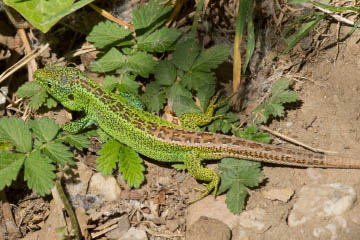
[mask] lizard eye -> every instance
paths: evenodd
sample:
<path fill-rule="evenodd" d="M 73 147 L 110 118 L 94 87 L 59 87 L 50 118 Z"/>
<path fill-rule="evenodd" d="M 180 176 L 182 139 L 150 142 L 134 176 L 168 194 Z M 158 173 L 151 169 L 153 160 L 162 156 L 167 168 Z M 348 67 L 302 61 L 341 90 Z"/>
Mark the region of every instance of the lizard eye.
<path fill-rule="evenodd" d="M 74 98 L 73 94 L 69 94 L 71 95 L 68 95 L 68 99 L 70 100 L 74 100 Z"/>

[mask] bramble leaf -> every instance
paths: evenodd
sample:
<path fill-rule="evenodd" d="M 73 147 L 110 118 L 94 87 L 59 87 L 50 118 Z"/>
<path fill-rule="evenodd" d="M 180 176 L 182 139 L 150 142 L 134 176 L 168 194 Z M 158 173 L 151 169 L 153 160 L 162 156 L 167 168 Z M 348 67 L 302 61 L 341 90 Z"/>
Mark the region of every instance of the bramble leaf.
<path fill-rule="evenodd" d="M 125 180 L 130 187 L 133 187 L 138 188 L 144 180 L 144 176 L 143 172 L 145 171 L 145 167 L 144 167 L 142 158 L 140 158 L 137 152 L 136 152 L 131 148 L 125 145 L 122 145 L 120 149 L 119 160 L 118 164 L 119 170 L 122 174 L 123 179 Z"/>
<path fill-rule="evenodd" d="M 90 65 L 92 71 L 99 72 L 108 72 L 114 70 L 123 66 L 125 62 L 125 56 L 115 48 L 112 48 L 107 52 L 99 59 L 94 62 Z"/>
<path fill-rule="evenodd" d="M 137 52 L 133 54 L 129 56 L 128 55 L 127 63 L 128 64 L 124 65 L 122 71 L 129 71 L 133 73 L 141 76 L 145 78 L 148 78 L 150 73 L 153 73 L 156 62 L 153 58 L 153 56 L 147 53 L 143 52 Z"/>
<path fill-rule="evenodd" d="M 31 151 L 32 148 L 31 135 L 30 131 L 27 125 L 25 125 L 24 121 L 20 119 L 16 119 L 15 117 L 2 117 L 0 120 L 0 139 L 6 140 L 14 144 L 14 145 L 18 151 L 23 152 L 27 152 Z"/>
<path fill-rule="evenodd" d="M 0 191 L 4 189 L 6 185 L 7 186 L 10 186 L 12 181 L 16 180 L 16 179 L 25 159 L 25 155 L 24 154 L 5 152 L 1 152 L 0 150 Z"/>
<path fill-rule="evenodd" d="M 140 37 L 138 40 L 138 47 L 139 49 L 151 52 L 158 52 L 160 53 L 171 49 L 177 40 L 182 34 L 183 33 L 179 30 L 175 28 L 170 28 L 164 27 L 143 38 Z"/>
<path fill-rule="evenodd" d="M 109 141 L 102 145 L 102 148 L 99 153 L 100 155 L 98 159 L 96 160 L 97 166 L 97 170 L 101 172 L 103 176 L 111 174 L 114 169 L 115 169 L 117 161 L 119 160 L 120 148 L 121 150 L 122 145 L 121 143 L 114 139 L 109 140 Z"/>
<path fill-rule="evenodd" d="M 71 153 L 69 147 L 59 142 L 53 142 L 45 145 L 43 149 L 44 154 L 46 155 L 54 162 L 58 165 L 62 167 L 64 167 L 67 162 L 70 165 L 74 165 L 74 163 L 72 159 L 74 156 L 72 152 Z"/>
<path fill-rule="evenodd" d="M 173 84 L 175 82 L 176 78 L 176 69 L 174 65 L 171 61 L 165 60 L 164 61 L 160 61 L 156 66 L 154 70 L 156 82 L 160 85 L 169 86 Z"/>
<path fill-rule="evenodd" d="M 51 164 L 51 160 L 40 153 L 40 150 L 36 150 L 31 152 L 28 157 L 25 161 L 24 170 L 24 178 L 27 182 L 28 187 L 35 190 L 42 196 L 46 195 L 46 194 L 50 193 L 50 190 L 54 184 L 55 175 L 54 172 L 55 168 L 53 164 Z"/>
<path fill-rule="evenodd" d="M 173 57 L 172 61 L 176 66 L 178 68 L 184 71 L 189 71 L 198 55 L 200 50 L 199 45 L 197 41 L 193 39 L 189 39 L 184 42 L 178 43 L 173 54 Z"/>
<path fill-rule="evenodd" d="M 37 82 L 31 81 L 33 82 L 27 82 L 20 87 L 16 93 L 17 96 L 22 97 L 27 97 L 31 98 L 29 104 L 32 109 L 37 110 L 46 100 L 48 96 L 46 90 L 41 87 Z"/>
<path fill-rule="evenodd" d="M 53 119 L 47 118 L 49 117 L 43 117 L 45 118 L 37 119 L 29 121 L 29 126 L 30 128 L 33 132 L 36 137 L 43 142 L 48 142 L 55 138 L 59 130 L 58 126 Z"/>
<path fill-rule="evenodd" d="M 69 143 L 70 145 L 75 147 L 77 149 L 81 151 L 84 149 L 82 148 L 88 148 L 90 144 L 90 140 L 89 139 L 86 135 L 82 134 L 78 134 L 74 135 L 70 134 L 72 135 L 67 135 L 65 139 L 65 142 Z"/>
<path fill-rule="evenodd" d="M 155 81 L 150 83 L 146 85 L 146 90 L 145 94 L 142 95 L 142 100 L 146 105 L 149 111 L 152 112 L 156 112 L 158 113 L 163 107 L 166 102 L 166 98 L 164 93 L 162 90 L 160 85 Z"/>
<path fill-rule="evenodd" d="M 87 41 L 92 42 L 94 46 L 100 48 L 104 48 L 108 46 L 118 45 L 121 42 L 128 36 L 130 36 L 131 32 L 123 26 L 121 26 L 115 23 L 109 21 L 105 21 L 99 23 L 93 27 L 91 31 L 88 35 L 86 39 Z"/>
<path fill-rule="evenodd" d="M 198 58 L 195 61 L 192 67 L 192 71 L 202 71 L 207 72 L 211 70 L 212 69 L 214 69 L 228 58 L 230 50 L 229 49 L 226 45 L 216 45 L 202 52 Z"/>

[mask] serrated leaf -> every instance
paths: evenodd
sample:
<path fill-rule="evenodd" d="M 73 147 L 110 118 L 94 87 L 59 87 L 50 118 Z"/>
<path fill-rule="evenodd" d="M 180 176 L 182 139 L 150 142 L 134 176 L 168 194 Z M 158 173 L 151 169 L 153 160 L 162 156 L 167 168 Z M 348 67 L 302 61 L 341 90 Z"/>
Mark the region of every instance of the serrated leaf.
<path fill-rule="evenodd" d="M 3 116 L 0 120 L 0 139 L 6 140 L 14 144 L 14 145 L 18 151 L 23 152 L 27 152 L 31 151 L 32 148 L 31 135 L 30 131 L 27 125 L 25 125 L 24 121 L 20 119 L 16 119 L 15 117 L 8 118 Z"/>
<path fill-rule="evenodd" d="M 69 165 L 73 165 L 74 163 L 72 159 L 74 156 L 73 154 L 68 147 L 63 144 L 59 142 L 53 142 L 45 145 L 43 149 L 44 154 L 46 154 L 53 162 L 62 167 L 64 167 L 67 162 Z"/>
<path fill-rule="evenodd" d="M 279 80 L 274 83 L 273 84 L 271 88 L 271 92 L 273 96 L 276 96 L 287 89 L 288 89 L 289 85 L 289 80 L 285 78 L 283 78 Z"/>
<path fill-rule="evenodd" d="M 104 73 L 102 72 L 108 72 L 116 69 L 122 67 L 125 63 L 125 56 L 115 48 L 111 48 L 108 52 L 103 55 L 100 59 L 94 62 L 90 65 L 92 71 Z"/>
<path fill-rule="evenodd" d="M 176 78 L 176 70 L 175 65 L 171 62 L 167 60 L 163 60 L 165 61 L 159 61 L 154 70 L 156 82 L 160 85 L 169 86 L 173 84 L 175 82 Z"/>
<path fill-rule="evenodd" d="M 55 99 L 51 97 L 49 97 L 46 99 L 46 103 L 45 104 L 48 109 L 55 108 L 57 105 L 57 103 Z"/>
<path fill-rule="evenodd" d="M 244 129 L 244 131 L 238 131 L 237 130 L 236 135 L 242 138 L 251 140 L 265 143 L 269 143 L 271 139 L 271 135 L 267 133 L 258 131 L 258 127 L 255 125 L 251 125 Z"/>
<path fill-rule="evenodd" d="M 118 78 L 112 75 L 106 75 L 104 80 L 102 82 L 103 87 L 111 91 L 119 84 L 118 82 Z"/>
<path fill-rule="evenodd" d="M 41 0 L 22 1 L 14 0 L 4 0 L 4 3 L 14 8 L 26 19 L 33 25 L 44 33 L 45 33 L 62 18 L 67 15 L 90 3 L 95 0 L 82 0 L 77 2 L 73 5 L 74 0 L 53 1 Z"/>
<path fill-rule="evenodd" d="M 132 13 L 132 23 L 138 37 L 146 33 L 148 34 L 163 24 L 169 17 L 172 9 L 171 4 L 163 4 L 156 0 L 150 0 L 149 2 L 145 3 L 141 6 L 138 4 L 133 8 Z"/>
<path fill-rule="evenodd" d="M 14 153 L 6 152 L 0 152 L 0 191 L 4 189 L 6 185 L 7 186 L 10 186 L 12 181 L 16 180 L 16 179 L 25 159 L 25 155 L 23 154 Z"/>
<path fill-rule="evenodd" d="M 83 148 L 88 148 L 90 144 L 91 143 L 89 139 L 86 135 L 82 134 L 78 134 L 74 135 L 67 135 L 65 139 L 66 142 L 77 149 L 81 151 L 83 151 Z"/>
<path fill-rule="evenodd" d="M 59 130 L 59 127 L 54 120 L 47 117 L 43 117 L 45 118 L 37 119 L 29 121 L 29 126 L 32 131 L 33 131 L 34 135 L 38 138 L 43 142 L 48 142 L 52 140 L 57 134 Z"/>
<path fill-rule="evenodd" d="M 212 69 L 214 69 L 228 58 L 230 50 L 229 49 L 226 45 L 217 45 L 215 46 L 210 48 L 202 52 L 198 58 L 195 61 L 192 67 L 191 66 L 192 71 L 202 71 L 207 72 L 211 70 Z"/>
<path fill-rule="evenodd" d="M 197 90 L 195 91 L 201 90 L 202 87 L 206 85 L 215 85 L 215 79 L 216 81 L 215 74 L 212 72 L 202 72 L 194 71 L 190 71 L 186 73 L 181 77 L 181 81 L 182 85 L 189 89 Z"/>
<path fill-rule="evenodd" d="M 42 196 L 43 196 L 49 193 L 54 184 L 55 175 L 54 173 L 55 167 L 51 164 L 51 160 L 46 157 L 40 153 L 40 150 L 36 150 L 31 152 L 28 157 L 25 161 L 24 170 L 24 178 L 27 182 L 28 187 L 35 190 Z"/>
<path fill-rule="evenodd" d="M 285 91 L 275 96 L 277 97 L 272 100 L 273 103 L 288 103 L 297 101 L 297 96 L 295 92 L 293 91 Z"/>
<path fill-rule="evenodd" d="M 199 45 L 197 41 L 193 39 L 188 39 L 187 41 L 179 43 L 176 47 L 174 52 L 172 61 L 177 67 L 178 68 L 184 71 L 189 71 L 198 55 L 200 50 Z"/>
<path fill-rule="evenodd" d="M 137 52 L 132 55 L 128 56 L 127 63 L 127 64 L 123 66 L 123 70 L 129 71 L 142 77 L 147 78 L 149 77 L 149 74 L 154 72 L 154 67 L 156 66 L 156 62 L 153 58 L 153 56 L 147 53 L 143 52 Z"/>
<path fill-rule="evenodd" d="M 280 117 L 283 116 L 284 112 L 284 107 L 282 105 L 278 104 L 272 104 L 270 103 L 266 105 L 264 109 L 264 115 L 269 116 L 271 115 L 275 117 L 278 116 Z"/>
<path fill-rule="evenodd" d="M 247 195 L 247 191 L 245 187 L 240 183 L 239 182 L 235 182 L 230 186 L 232 187 L 228 190 L 227 195 L 225 202 L 226 202 L 228 208 L 232 213 L 237 214 L 241 213 L 245 206 L 245 202 Z"/>
<path fill-rule="evenodd" d="M 118 91 L 121 92 L 127 92 L 134 95 L 138 95 L 139 83 L 135 81 L 136 79 L 137 78 L 133 75 L 129 73 L 123 73 L 121 79 L 120 78 L 120 83 L 117 87 Z"/>
<path fill-rule="evenodd" d="M 183 113 L 194 112 L 201 112 L 201 111 L 194 101 L 192 95 L 190 91 L 186 89 L 178 83 L 173 84 L 168 91 L 168 93 L 169 97 L 172 103 L 172 107 L 175 112 L 177 116 L 181 116 Z"/>
<path fill-rule="evenodd" d="M 215 92 L 215 83 L 210 82 L 206 84 L 205 84 L 197 89 L 197 93 L 196 95 L 200 102 L 200 105 L 203 110 L 205 110 L 207 105 L 208 105 L 209 101 L 214 94 Z"/>
<path fill-rule="evenodd" d="M 163 107 L 166 102 L 166 98 L 164 93 L 162 90 L 160 85 L 155 82 L 152 82 L 146 85 L 146 90 L 145 94 L 142 95 L 142 100 L 146 105 L 148 109 L 152 112 L 154 112 L 158 113 Z"/>
<path fill-rule="evenodd" d="M 117 24 L 109 21 L 104 21 L 106 22 L 101 22 L 94 26 L 89 34 L 86 39 L 87 41 L 92 42 L 95 47 L 102 48 L 109 46 L 117 45 L 127 37 L 130 36 L 131 32 L 124 27 Z"/>
<path fill-rule="evenodd" d="M 47 92 L 36 82 L 32 81 L 33 82 L 27 82 L 20 87 L 16 93 L 17 96 L 22 97 L 28 97 L 31 99 L 30 100 L 29 104 L 32 109 L 37 110 L 45 101 L 48 96 Z"/>
<path fill-rule="evenodd" d="M 114 139 L 109 140 L 109 141 L 102 145 L 102 149 L 99 151 L 100 157 L 96 160 L 97 164 L 97 170 L 101 172 L 103 176 L 111 174 L 113 170 L 116 166 L 116 164 L 119 159 L 120 150 L 122 146 L 122 144 L 116 140 Z"/>
<path fill-rule="evenodd" d="M 170 28 L 164 27 L 152 33 L 151 34 L 144 37 L 140 37 L 138 40 L 138 48 L 149 52 L 156 52 L 160 53 L 166 51 L 166 50 L 170 50 L 177 40 L 182 34 L 181 30 L 179 30 L 175 28 Z"/>
<path fill-rule="evenodd" d="M 144 180 L 144 176 L 143 172 L 145 171 L 145 167 L 144 167 L 142 158 L 139 157 L 138 153 L 137 153 L 131 148 L 123 144 L 120 150 L 120 159 L 118 163 L 119 170 L 122 174 L 123 179 L 125 180 L 130 187 L 133 187 L 138 188 Z"/>

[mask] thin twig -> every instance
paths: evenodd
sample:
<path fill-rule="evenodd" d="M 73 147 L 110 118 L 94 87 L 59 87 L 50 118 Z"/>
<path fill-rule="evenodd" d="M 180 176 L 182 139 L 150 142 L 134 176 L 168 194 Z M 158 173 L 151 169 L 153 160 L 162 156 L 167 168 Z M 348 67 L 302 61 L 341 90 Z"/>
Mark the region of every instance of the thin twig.
<path fill-rule="evenodd" d="M 270 133 L 287 141 L 292 143 L 303 147 L 314 152 L 327 153 L 333 154 L 337 152 L 314 148 L 301 142 L 294 139 L 290 137 L 284 135 L 276 131 L 270 129 L 264 126 L 260 126 L 260 130 L 261 129 Z"/>

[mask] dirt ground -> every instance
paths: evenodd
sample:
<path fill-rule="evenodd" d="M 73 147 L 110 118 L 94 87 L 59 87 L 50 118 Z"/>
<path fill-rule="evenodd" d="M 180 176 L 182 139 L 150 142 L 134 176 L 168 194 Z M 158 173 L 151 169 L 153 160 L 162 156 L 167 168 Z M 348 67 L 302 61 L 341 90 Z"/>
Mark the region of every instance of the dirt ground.
<path fill-rule="evenodd" d="M 329 26 L 328 39 L 312 56 L 304 56 L 304 52 L 293 52 L 270 62 L 264 78 L 254 77 L 257 72 L 252 72 L 252 81 L 249 86 L 250 94 L 246 98 L 241 118 L 246 119 L 246 115 L 256 106 L 264 93 L 262 89 L 267 79 L 272 77 L 276 80 L 283 75 L 292 80 L 292 87 L 300 97 L 297 105 L 289 107 L 284 118 L 273 120 L 269 126 L 273 130 L 311 146 L 328 151 L 334 151 L 341 155 L 357 159 L 360 155 L 360 148 L 358 144 L 360 139 L 360 101 L 358 95 L 360 91 L 360 48 L 358 31 L 341 42 L 337 49 L 336 40 L 337 25 L 334 23 Z M 360 206 L 356 198 L 360 193 L 360 170 L 352 169 L 318 169 L 290 167 L 268 164 L 263 164 L 263 170 L 266 180 L 260 187 L 250 190 L 250 196 L 247 200 L 245 212 L 260 209 L 266 212 L 264 219 L 258 221 L 269 227 L 260 230 L 238 226 L 232 228 L 231 239 L 349 239 L 360 239 Z M 115 176 L 120 190 L 118 200 L 104 199 L 100 201 L 92 195 L 82 193 L 88 202 L 83 213 L 77 212 L 78 216 L 88 216 L 82 223 L 87 225 L 89 232 L 95 230 L 100 231 L 106 228 L 109 221 L 115 219 L 126 222 L 122 224 L 144 229 L 148 237 L 135 239 L 185 239 L 186 231 L 190 230 L 189 215 L 193 218 L 200 217 L 203 210 L 210 212 L 215 211 L 207 201 L 212 201 L 207 198 L 189 207 L 184 201 L 195 197 L 197 193 L 192 190 L 201 185 L 185 172 L 179 172 L 166 165 L 149 160 L 146 164 L 146 182 L 140 189 L 130 190 L 119 176 Z M 335 217 L 323 216 L 314 217 L 304 224 L 296 226 L 289 226 L 289 216 L 300 197 L 301 189 L 305 186 L 320 186 L 334 183 L 347 185 L 355 190 L 355 199 L 350 208 L 344 214 Z M 46 223 L 57 210 L 54 219 L 61 215 L 61 209 L 57 209 L 51 199 L 38 197 L 32 198 L 30 193 L 26 192 L 21 201 L 14 192 L 22 190 L 16 186 L 7 193 L 9 200 L 14 206 L 15 222 L 26 235 L 24 239 L 47 239 L 45 227 L 56 223 L 55 219 Z M 86 186 L 91 185 L 91 177 L 96 174 L 93 170 L 95 155 L 78 155 L 79 163 L 77 173 L 80 177 L 80 182 Z M 274 189 L 289 189 L 294 193 L 285 201 L 265 199 L 263 193 Z M 284 70 L 283 64 L 291 65 L 297 59 L 302 59 L 300 71 Z M 275 136 L 272 144 L 303 149 Z M 340 33 L 340 39 L 351 29 L 347 27 L 342 27 Z M 107 238 L 100 235 L 88 239 L 116 239 L 107 234 Z M 205 225 L 204 233 L 213 231 L 211 223 Z M 342 227 L 331 228 L 332 221 L 338 221 Z M 272 36 L 276 45 L 281 43 L 280 37 Z M 224 205 L 224 198 L 219 197 L 216 204 Z M 86 202 L 78 199 L 69 199 L 75 202 Z M 202 239 L 200 234 L 196 237 L 186 239 Z M 216 219 L 224 223 L 226 217 Z M 316 229 L 323 229 L 321 233 L 316 234 Z M 7 239 L 5 235 L 0 234 L 0 239 Z M 215 168 L 217 164 L 210 164 L 209 168 Z M 274 77 L 280 70 L 282 75 Z M 119 220 L 126 215 L 126 219 Z M 72 191 L 70 186 L 68 192 Z M 267 57 L 266 52 L 263 57 Z"/>

